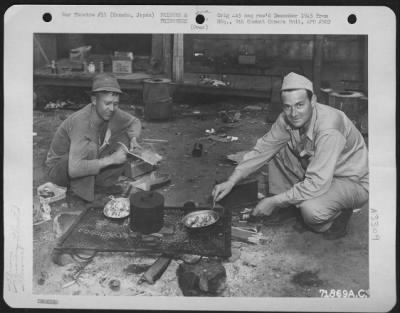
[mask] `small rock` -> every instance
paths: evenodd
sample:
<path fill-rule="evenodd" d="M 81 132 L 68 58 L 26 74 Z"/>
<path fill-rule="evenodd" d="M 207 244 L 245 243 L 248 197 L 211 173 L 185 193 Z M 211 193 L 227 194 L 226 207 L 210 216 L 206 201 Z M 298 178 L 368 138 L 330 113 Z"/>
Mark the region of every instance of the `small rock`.
<path fill-rule="evenodd" d="M 280 275 L 277 273 L 275 273 L 274 276 L 276 278 L 280 278 Z"/>
<path fill-rule="evenodd" d="M 119 291 L 120 289 L 120 281 L 116 279 L 114 279 L 110 281 L 109 284 L 110 289 L 114 291 Z"/>

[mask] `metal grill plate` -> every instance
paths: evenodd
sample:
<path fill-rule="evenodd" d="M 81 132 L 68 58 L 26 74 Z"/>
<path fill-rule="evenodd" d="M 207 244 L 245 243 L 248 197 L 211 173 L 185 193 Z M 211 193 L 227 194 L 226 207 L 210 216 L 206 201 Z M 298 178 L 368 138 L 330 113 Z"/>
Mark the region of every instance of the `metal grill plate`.
<path fill-rule="evenodd" d="M 183 253 L 207 256 L 212 256 L 229 257 L 231 254 L 231 213 L 229 209 L 220 208 L 219 212 L 221 216 L 220 220 L 215 224 L 203 230 L 197 230 L 194 232 L 186 228 L 181 221 L 183 216 L 190 212 L 181 208 L 164 207 L 164 229 L 174 230 L 163 233 L 163 228 L 158 234 L 144 235 L 132 231 L 129 226 L 129 217 L 120 224 L 104 216 L 102 208 L 87 208 L 77 219 L 77 220 L 60 239 L 56 248 L 59 253 L 67 252 L 70 253 L 78 250 L 85 249 L 106 252 L 125 252 L 162 253 L 172 255 L 177 255 Z M 210 208 L 197 208 L 190 211 L 208 209 Z"/>

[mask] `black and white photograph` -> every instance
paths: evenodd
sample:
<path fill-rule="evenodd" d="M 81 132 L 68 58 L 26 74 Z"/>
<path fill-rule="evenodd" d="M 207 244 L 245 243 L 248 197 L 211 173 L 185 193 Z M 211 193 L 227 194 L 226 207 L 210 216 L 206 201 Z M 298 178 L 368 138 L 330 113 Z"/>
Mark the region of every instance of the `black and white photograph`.
<path fill-rule="evenodd" d="M 284 308 L 291 300 L 327 298 L 326 301 L 351 298 L 355 301 L 372 300 L 376 270 L 374 245 L 382 244 L 383 220 L 384 208 L 372 201 L 375 191 L 384 180 L 381 173 L 374 178 L 374 166 L 379 167 L 374 149 L 392 141 L 375 133 L 369 125 L 376 125 L 376 89 L 370 89 L 375 69 L 371 44 L 376 38 L 368 32 L 341 31 L 321 31 L 321 25 L 333 23 L 328 11 L 299 10 L 295 13 L 274 13 L 272 9 L 238 13 L 207 8 L 196 15 L 190 31 L 176 31 L 169 23 L 179 24 L 192 17 L 194 11 L 175 10 L 163 15 L 163 10 L 116 10 L 107 8 L 95 10 L 59 10 L 63 18 L 94 19 L 91 24 L 69 30 L 65 27 L 31 29 L 31 51 L 23 51 L 32 61 L 26 88 L 32 97 L 25 100 L 24 112 L 28 136 L 32 131 L 31 151 L 32 163 L 29 195 L 32 207 L 9 203 L 12 221 L 8 226 L 12 236 L 5 262 L 10 270 L 5 274 L 4 289 L 16 294 L 29 290 L 38 306 L 58 305 L 65 296 L 63 307 L 90 296 L 89 307 L 101 308 L 99 302 L 108 300 L 147 301 L 146 308 L 158 308 L 157 303 L 149 304 L 150 296 L 182 302 L 189 297 L 201 302 L 185 302 L 185 308 L 193 309 L 218 299 L 246 300 L 281 299 L 273 304 Z M 101 19 L 152 19 L 155 13 L 162 20 L 155 28 L 106 30 Z M 216 25 L 243 24 L 240 32 L 204 29 L 212 10 Z M 358 16 L 346 14 L 346 25 L 355 24 Z M 300 32 L 295 29 L 312 25 L 315 32 Z M 56 14 L 42 14 L 44 21 L 57 18 Z M 18 227 L 31 234 L 22 240 Z M 268 310 L 265 303 L 255 307 L 251 310 Z M 279 31 L 282 24 L 287 24 L 287 32 Z M 387 214 L 394 214 L 396 207 L 390 207 Z M 265 24 L 278 29 L 269 32 Z M 31 245 L 23 247 L 28 238 Z"/>

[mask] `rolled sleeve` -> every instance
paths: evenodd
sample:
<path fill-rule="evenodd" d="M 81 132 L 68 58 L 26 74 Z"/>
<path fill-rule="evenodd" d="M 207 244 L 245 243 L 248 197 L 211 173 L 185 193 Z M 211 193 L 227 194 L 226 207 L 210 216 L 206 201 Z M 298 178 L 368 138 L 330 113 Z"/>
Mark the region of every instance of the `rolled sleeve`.
<path fill-rule="evenodd" d="M 315 144 L 315 154 L 307 168 L 304 180 L 296 184 L 291 188 L 285 192 L 275 196 L 279 204 L 298 204 L 303 201 L 317 197 L 327 192 L 331 185 L 337 161 L 339 156 L 345 145 L 346 141 L 343 135 L 338 131 L 334 129 L 330 129 L 325 131 L 317 137 Z"/>
<path fill-rule="evenodd" d="M 240 176 L 243 178 L 260 169 L 263 165 L 271 160 L 279 150 L 283 148 L 286 143 L 290 140 L 290 135 L 286 128 L 286 124 L 283 119 L 282 114 L 272 126 L 271 130 L 262 137 L 258 139 L 256 144 L 252 150 L 244 155 L 243 159 L 238 165 L 235 170 L 236 172 L 240 172 Z"/>

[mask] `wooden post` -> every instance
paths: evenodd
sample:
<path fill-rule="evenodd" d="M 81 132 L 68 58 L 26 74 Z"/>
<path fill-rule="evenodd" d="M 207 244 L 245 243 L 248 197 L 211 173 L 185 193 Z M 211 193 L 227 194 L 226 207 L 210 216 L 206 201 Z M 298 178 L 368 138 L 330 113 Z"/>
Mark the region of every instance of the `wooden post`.
<path fill-rule="evenodd" d="M 163 34 L 163 71 L 166 77 L 171 78 L 172 66 L 172 35 L 168 34 Z"/>
<path fill-rule="evenodd" d="M 364 41 L 364 46 L 363 65 L 363 90 L 365 95 L 368 96 L 368 36 L 365 36 Z"/>
<path fill-rule="evenodd" d="M 172 76 L 174 81 L 179 82 L 183 82 L 184 74 L 184 44 L 183 39 L 184 41 L 183 34 L 181 33 L 179 34 L 174 34 L 173 49 L 173 63 Z"/>
<path fill-rule="evenodd" d="M 152 47 L 151 56 L 152 58 L 161 62 L 163 53 L 163 35 L 161 34 L 153 34 L 152 37 Z"/>
<path fill-rule="evenodd" d="M 57 60 L 57 38 L 55 34 L 35 34 L 33 40 L 34 38 L 34 69 L 46 65 L 50 64 L 51 60 Z"/>
<path fill-rule="evenodd" d="M 322 68 L 323 46 L 324 35 L 316 35 L 314 38 L 313 59 L 313 80 L 314 92 L 318 100 L 320 97 L 321 76 Z"/>

